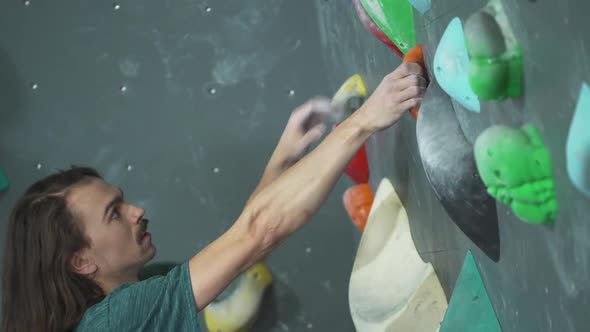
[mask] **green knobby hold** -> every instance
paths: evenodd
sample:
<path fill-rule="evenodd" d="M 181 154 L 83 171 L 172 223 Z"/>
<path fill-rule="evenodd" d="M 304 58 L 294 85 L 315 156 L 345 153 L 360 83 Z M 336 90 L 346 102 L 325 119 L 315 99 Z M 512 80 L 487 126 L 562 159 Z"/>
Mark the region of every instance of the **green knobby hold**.
<path fill-rule="evenodd" d="M 9 184 L 7 179 L 3 173 L 1 169 L 0 170 L 0 191 L 2 191 L 8 188 Z"/>
<path fill-rule="evenodd" d="M 522 51 L 511 29 L 507 18 L 504 12 L 500 1 L 492 0 L 484 9 L 471 15 L 465 23 L 465 32 L 466 46 L 470 57 L 469 80 L 472 89 L 476 95 L 485 100 L 501 100 L 511 97 L 519 97 L 522 93 Z"/>
<path fill-rule="evenodd" d="M 554 223 L 557 211 L 557 205 L 554 186 L 551 157 L 536 128 L 531 125 L 525 125 L 520 130 L 503 126 L 493 126 L 484 131 L 477 139 L 474 146 L 476 163 L 481 177 L 490 195 L 502 203 L 510 206 L 516 215 L 527 223 L 536 224 Z"/>

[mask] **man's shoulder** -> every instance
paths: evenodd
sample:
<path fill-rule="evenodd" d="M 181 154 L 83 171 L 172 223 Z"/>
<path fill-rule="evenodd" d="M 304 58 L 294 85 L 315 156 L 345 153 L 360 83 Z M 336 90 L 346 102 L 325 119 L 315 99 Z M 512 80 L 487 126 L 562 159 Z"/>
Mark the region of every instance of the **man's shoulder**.
<path fill-rule="evenodd" d="M 108 322 L 108 299 L 106 298 L 100 302 L 95 304 L 87 309 L 84 314 L 81 321 L 77 326 L 74 331 L 76 332 L 89 331 L 109 331 Z"/>
<path fill-rule="evenodd" d="M 100 302 L 88 308 L 75 331 L 96 331 L 125 330 L 139 330 L 147 328 L 151 324 L 155 324 L 160 330 L 171 331 L 176 330 L 172 327 L 193 327 L 189 330 L 198 330 L 197 318 L 188 269 L 188 263 L 184 263 L 173 268 L 164 275 L 151 276 L 147 279 L 122 285 L 112 290 L 110 294 Z M 172 328 L 164 328 L 168 325 Z"/>
<path fill-rule="evenodd" d="M 161 276 L 155 276 L 146 280 L 124 284 L 116 288 L 101 301 L 93 305 L 86 310 L 82 318 L 75 331 L 109 331 L 109 327 L 110 311 L 114 310 L 118 312 L 126 310 L 119 304 L 127 302 L 128 298 L 138 291 L 145 291 L 145 284 L 152 284 L 159 281 L 164 278 Z"/>

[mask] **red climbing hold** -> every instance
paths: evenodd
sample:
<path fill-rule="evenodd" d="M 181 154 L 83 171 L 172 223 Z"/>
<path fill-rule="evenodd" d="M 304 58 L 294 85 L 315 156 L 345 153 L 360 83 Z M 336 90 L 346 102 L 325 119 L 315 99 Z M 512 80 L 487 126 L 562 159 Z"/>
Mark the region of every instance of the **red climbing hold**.
<path fill-rule="evenodd" d="M 345 172 L 356 184 L 364 183 L 368 182 L 369 176 L 368 160 L 367 159 L 365 146 L 363 145 L 351 161 L 345 170 Z"/>
<path fill-rule="evenodd" d="M 369 178 L 369 170 L 368 161 L 366 153 L 365 145 L 363 145 L 355 155 L 345 169 L 344 173 L 349 176 L 351 180 L 358 184 L 364 183 L 368 182 Z M 340 124 L 341 123 L 335 123 L 334 128 Z"/>
<path fill-rule="evenodd" d="M 354 7 L 360 20 L 367 30 L 372 33 L 375 37 L 385 44 L 398 56 L 403 57 L 403 53 L 389 38 L 377 25 L 368 14 L 360 2 L 360 0 L 353 0 Z"/>

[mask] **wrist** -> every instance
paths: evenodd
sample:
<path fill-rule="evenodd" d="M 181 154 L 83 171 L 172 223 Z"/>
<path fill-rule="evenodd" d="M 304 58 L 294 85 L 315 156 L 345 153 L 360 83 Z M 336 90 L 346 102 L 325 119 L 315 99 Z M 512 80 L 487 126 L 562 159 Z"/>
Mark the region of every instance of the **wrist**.
<path fill-rule="evenodd" d="M 364 105 L 355 112 L 349 117 L 347 122 L 350 122 L 351 128 L 352 126 L 359 136 L 368 138 L 379 130 L 376 127 L 370 124 L 368 111 Z"/>

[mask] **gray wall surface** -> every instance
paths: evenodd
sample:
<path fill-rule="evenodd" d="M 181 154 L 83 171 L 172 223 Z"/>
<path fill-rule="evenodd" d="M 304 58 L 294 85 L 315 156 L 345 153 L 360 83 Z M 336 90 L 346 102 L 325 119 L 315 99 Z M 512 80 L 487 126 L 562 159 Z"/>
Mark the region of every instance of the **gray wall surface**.
<path fill-rule="evenodd" d="M 389 177 L 406 206 L 414 239 L 423 259 L 433 264 L 449 298 L 468 249 L 473 251 L 503 331 L 588 331 L 590 317 L 587 313 L 590 303 L 590 211 L 588 199 L 575 189 L 568 178 L 565 165 L 565 145 L 568 131 L 582 81 L 590 82 L 590 39 L 589 2 L 584 0 L 548 1 L 505 1 L 504 5 L 510 22 L 523 50 L 525 88 L 523 97 L 498 103 L 482 102 L 482 111 L 477 116 L 453 102 L 454 110 L 462 119 L 466 136 L 477 135 L 491 124 L 515 126 L 530 122 L 536 126 L 551 155 L 559 210 L 556 222 L 551 226 L 533 226 L 520 221 L 507 206 L 497 203 L 500 234 L 500 259 L 497 264 L 488 258 L 457 228 L 439 202 L 425 175 L 416 140 L 416 122 L 407 115 L 395 126 L 374 136 L 366 145 L 372 174 L 370 182 L 375 189 L 382 177 Z M 317 4 L 321 19 L 320 28 L 329 84 L 333 86 L 353 71 L 357 71 L 367 79 L 369 90 L 374 89 L 383 75 L 396 67 L 400 59 L 364 29 L 349 3 L 333 1 Z M 432 0 L 432 10 L 423 16 L 415 12 L 418 42 L 423 44 L 428 70 L 432 73 L 432 58 L 445 29 L 453 17 L 460 17 L 463 21 L 486 4 L 486 0 Z"/>
<path fill-rule="evenodd" d="M 158 253 L 155 262 L 186 260 L 227 229 L 239 214 L 248 196 L 252 192 L 292 110 L 314 95 L 331 95 L 338 86 L 328 85 L 321 52 L 317 14 L 313 2 L 277 0 L 221 1 L 121 1 L 118 6 L 109 1 L 0 1 L 0 165 L 10 182 L 10 189 L 0 195 L 0 232 L 4 235 L 10 207 L 29 184 L 55 170 L 74 164 L 95 166 L 109 182 L 124 188 L 127 200 L 146 208 Z M 351 182 L 344 176 L 324 207 L 309 224 L 267 259 L 275 278 L 271 305 L 266 307 L 257 330 L 272 331 L 290 330 L 353 331 L 347 300 L 347 286 L 359 232 L 348 219 L 341 202 L 341 195 Z M 348 5 L 335 1 L 334 6 Z"/>

